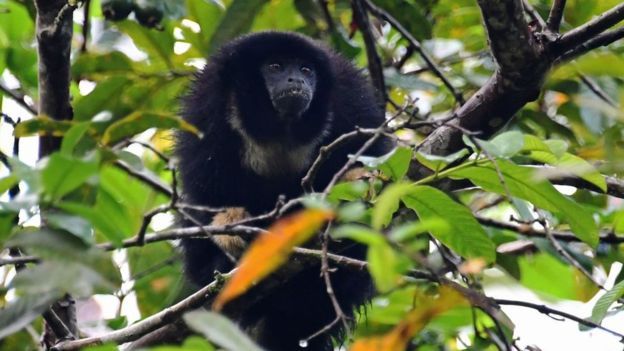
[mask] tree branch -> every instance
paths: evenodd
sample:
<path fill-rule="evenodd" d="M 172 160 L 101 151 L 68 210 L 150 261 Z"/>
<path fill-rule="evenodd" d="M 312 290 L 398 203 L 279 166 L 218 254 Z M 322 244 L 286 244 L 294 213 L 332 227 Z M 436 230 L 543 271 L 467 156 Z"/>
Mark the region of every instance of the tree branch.
<path fill-rule="evenodd" d="M 613 26 L 624 19 L 624 3 L 622 3 L 605 12 L 596 18 L 579 27 L 567 32 L 554 43 L 555 47 L 555 52 L 559 53 L 563 53 L 574 48 L 575 47 L 581 45 L 592 38 Z"/>
<path fill-rule="evenodd" d="M 70 120 L 73 115 L 70 99 L 69 89 L 70 81 L 70 66 L 71 40 L 73 33 L 72 13 L 74 8 L 64 0 L 36 0 L 35 4 L 37 9 L 37 32 L 39 67 L 39 114 L 44 115 L 56 120 Z M 60 138 L 51 136 L 42 136 L 40 140 L 39 153 L 40 157 L 48 155 L 60 147 Z"/>
<path fill-rule="evenodd" d="M 600 47 L 609 45 L 620 39 L 624 38 L 624 26 L 619 28 L 602 33 L 591 39 L 583 43 L 564 53 L 556 59 L 556 63 L 561 63 L 569 61 L 590 51 Z"/>
<path fill-rule="evenodd" d="M 510 230 L 527 237 L 542 238 L 546 239 L 548 235 L 544 230 L 535 229 L 531 225 L 525 224 L 516 224 L 508 222 L 504 222 L 481 216 L 475 216 L 476 219 L 483 225 L 496 228 Z M 550 230 L 550 235 L 557 240 L 565 242 L 581 242 L 581 240 L 574 234 L 570 232 Z M 601 233 L 599 239 L 601 243 L 610 244 L 619 244 L 624 243 L 624 237 L 614 235 L 610 233 Z"/>
<path fill-rule="evenodd" d="M 510 300 L 504 299 L 494 299 L 499 305 L 503 305 L 518 306 L 530 308 L 535 310 L 543 314 L 550 315 L 555 315 L 563 317 L 592 328 L 597 328 L 604 331 L 609 333 L 621 339 L 624 339 L 624 334 L 619 333 L 610 329 L 604 327 L 591 321 L 578 317 L 568 313 L 551 308 L 547 306 L 523 301 Z"/>
<path fill-rule="evenodd" d="M 379 57 L 376 51 L 375 41 L 371 30 L 371 26 L 366 9 L 363 5 L 361 0 L 351 0 L 353 15 L 363 37 L 367 55 L 369 71 L 372 82 L 380 98 L 379 103 L 383 106 L 386 100 L 386 91 L 382 65 Z"/>
<path fill-rule="evenodd" d="M 221 288 L 226 279 L 232 276 L 235 270 L 223 275 L 222 279 L 218 279 L 209 284 L 181 301 L 128 327 L 97 337 L 92 337 L 71 341 L 67 341 L 59 343 L 53 347 L 53 351 L 61 351 L 78 350 L 88 346 L 99 345 L 110 342 L 120 344 L 136 340 L 142 336 L 178 319 L 186 312 L 200 307 L 216 295 Z"/>
<path fill-rule="evenodd" d="M 17 91 L 10 89 L 4 85 L 5 84 L 0 83 L 0 91 L 1 91 L 27 110 L 33 115 L 37 115 L 38 113 L 37 109 L 33 106 L 26 102 L 25 97 L 25 95 Z"/>
<path fill-rule="evenodd" d="M 566 0 L 554 0 L 553 4 L 550 11 L 547 21 L 547 25 L 548 29 L 555 33 L 559 32 L 560 25 L 562 21 L 564 11 L 566 3 Z"/>
<path fill-rule="evenodd" d="M 464 103 L 464 100 L 462 95 L 450 82 L 442 72 L 441 70 L 433 60 L 423 49 L 419 41 L 407 30 L 403 27 L 399 21 L 398 21 L 388 13 L 368 0 L 363 0 L 369 10 L 376 16 L 386 21 L 400 33 L 410 44 L 410 48 L 417 51 L 425 63 L 438 78 L 440 78 L 443 83 L 451 93 L 460 105 Z"/>

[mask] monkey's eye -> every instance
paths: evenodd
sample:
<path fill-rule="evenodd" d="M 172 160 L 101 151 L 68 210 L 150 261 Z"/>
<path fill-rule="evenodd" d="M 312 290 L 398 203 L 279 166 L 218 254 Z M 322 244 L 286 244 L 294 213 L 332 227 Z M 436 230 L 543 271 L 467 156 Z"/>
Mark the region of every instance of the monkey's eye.
<path fill-rule="evenodd" d="M 300 70 L 301 70 L 302 73 L 306 75 L 310 75 L 312 74 L 312 70 L 308 67 L 304 66 L 302 66 Z"/>
<path fill-rule="evenodd" d="M 279 71 L 281 69 L 281 65 L 278 63 L 272 63 L 268 65 L 269 69 L 273 71 Z"/>

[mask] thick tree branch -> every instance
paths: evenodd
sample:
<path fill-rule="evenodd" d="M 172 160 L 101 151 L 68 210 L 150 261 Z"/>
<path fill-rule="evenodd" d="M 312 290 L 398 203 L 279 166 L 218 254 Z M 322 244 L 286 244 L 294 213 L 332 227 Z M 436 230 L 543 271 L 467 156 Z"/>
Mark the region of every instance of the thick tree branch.
<path fill-rule="evenodd" d="M 39 113 L 56 120 L 71 120 L 73 113 L 70 103 L 69 87 L 70 83 L 70 66 L 71 40 L 73 33 L 72 13 L 74 9 L 64 0 L 36 0 L 35 4 L 37 8 L 37 29 L 39 72 Z M 40 140 L 39 152 L 40 157 L 48 155 L 60 147 L 60 137 L 42 136 Z"/>
<path fill-rule="evenodd" d="M 541 49 L 532 37 L 524 17 L 522 1 L 518 0 L 500 2 L 492 0 L 480 0 L 479 3 L 487 30 L 490 47 L 498 68 L 489 81 L 455 112 L 457 119 L 437 129 L 425 139 L 419 148 L 426 153 L 439 155 L 452 153 L 464 147 L 461 129 L 478 132 L 480 138 L 487 138 L 499 129 L 524 105 L 538 96 L 544 77 L 551 65 L 540 57 Z M 419 179 L 431 172 L 413 161 L 409 174 L 412 179 Z"/>
<path fill-rule="evenodd" d="M 590 22 L 557 38 L 548 30 L 542 33 L 532 32 L 524 17 L 522 0 L 497 1 L 493 0 L 478 0 L 486 28 L 490 48 L 498 68 L 485 85 L 454 113 L 457 119 L 437 129 L 427 137 L 419 147 L 423 152 L 436 155 L 450 154 L 464 147 L 462 139 L 463 130 L 478 133 L 479 138 L 488 138 L 502 127 L 527 103 L 536 99 L 542 87 L 546 74 L 561 54 L 578 47 L 593 36 L 598 35 L 587 48 L 578 48 L 578 55 L 596 47 L 610 43 L 622 36 L 619 29 L 600 35 L 599 34 L 624 18 L 624 4 L 619 5 Z M 416 162 L 412 162 L 408 175 L 413 179 L 419 179 L 432 173 Z M 569 59 L 577 54 L 570 54 Z"/>
<path fill-rule="evenodd" d="M 72 14 L 74 7 L 65 0 L 35 0 L 37 15 L 37 27 L 36 32 L 38 52 L 39 113 L 55 120 L 70 120 L 73 114 L 70 102 L 70 65 L 71 43 L 73 32 Z M 62 339 L 78 335 L 76 316 L 75 302 L 71 296 L 66 294 L 63 298 L 56 302 L 46 314 L 48 316 L 42 343 L 48 348 Z M 50 136 L 41 136 L 39 146 L 39 158 L 44 157 L 59 149 L 61 138 Z M 59 322 L 67 328 L 60 328 L 58 323 L 50 316 L 58 316 Z"/>

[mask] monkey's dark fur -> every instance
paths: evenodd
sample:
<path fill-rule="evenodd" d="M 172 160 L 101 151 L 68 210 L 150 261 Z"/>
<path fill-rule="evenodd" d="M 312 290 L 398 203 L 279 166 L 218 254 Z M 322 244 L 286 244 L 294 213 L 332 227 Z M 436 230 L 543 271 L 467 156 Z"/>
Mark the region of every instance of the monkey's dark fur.
<path fill-rule="evenodd" d="M 210 58 L 204 69 L 198 74 L 182 104 L 184 118 L 199 128 L 204 134 L 202 139 L 184 132 L 177 136 L 177 152 L 185 202 L 214 207 L 242 207 L 252 216 L 273 210 L 280 194 L 290 198 L 303 194 L 300 182 L 321 147 L 357 127 L 377 127 L 383 123 L 384 114 L 370 85 L 360 72 L 348 60 L 306 37 L 292 33 L 264 32 L 245 36 L 231 42 Z M 336 317 L 317 265 L 299 273 L 271 295 L 247 310 L 238 322 L 253 334 L 260 345 L 271 351 L 299 350 L 299 340 L 308 336 L 331 322 Z M 261 66 L 273 57 L 302 60 L 309 63 L 315 74 L 315 86 L 311 101 L 300 115 L 288 118 L 278 115 L 267 90 L 265 78 L 260 71 Z M 212 281 L 215 270 L 226 272 L 233 266 L 211 240 L 187 239 L 182 241 L 187 274 L 198 286 Z M 338 269 L 331 276 L 335 293 L 343 308 L 349 315 L 372 295 L 370 276 Z M 347 160 L 347 155 L 356 151 L 364 140 L 358 140 L 331 154 L 314 181 L 315 189 L 322 189 Z M 331 336 L 340 336 L 344 331 L 337 327 L 331 333 L 312 339 L 305 350 L 331 350 Z M 365 256 L 365 248 L 357 245 L 342 253 L 362 260 Z M 388 151 L 388 143 L 381 142 L 368 151 L 368 155 L 379 155 Z M 208 224 L 213 220 L 210 215 L 195 213 L 203 223 Z"/>

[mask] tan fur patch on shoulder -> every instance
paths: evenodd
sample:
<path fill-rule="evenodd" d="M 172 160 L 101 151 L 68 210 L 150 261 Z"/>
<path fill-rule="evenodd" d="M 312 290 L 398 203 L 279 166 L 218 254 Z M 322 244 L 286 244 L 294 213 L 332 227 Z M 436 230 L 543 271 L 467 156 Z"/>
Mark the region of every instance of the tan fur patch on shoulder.
<path fill-rule="evenodd" d="M 217 213 L 213 218 L 211 225 L 221 226 L 237 222 L 246 218 L 250 216 L 249 215 L 244 208 L 240 207 L 231 207 L 222 212 Z"/>
<path fill-rule="evenodd" d="M 214 240 L 217 245 L 222 249 L 230 254 L 236 258 L 240 258 L 245 250 L 247 246 L 247 242 L 238 236 L 228 235 L 222 235 L 216 234 L 218 235 L 213 235 Z"/>
<path fill-rule="evenodd" d="M 238 236 L 221 234 L 214 234 L 213 237 L 215 241 L 221 248 L 235 257 L 239 258 L 245 250 L 247 246 L 247 242 Z M 211 225 L 218 226 L 222 226 L 240 221 L 250 216 L 243 207 L 233 207 L 227 209 L 224 211 L 216 214 L 213 218 Z"/>

